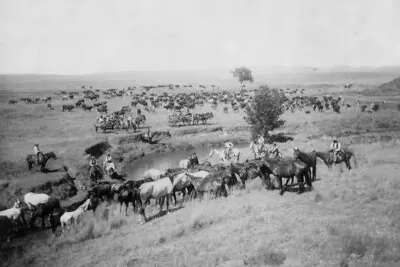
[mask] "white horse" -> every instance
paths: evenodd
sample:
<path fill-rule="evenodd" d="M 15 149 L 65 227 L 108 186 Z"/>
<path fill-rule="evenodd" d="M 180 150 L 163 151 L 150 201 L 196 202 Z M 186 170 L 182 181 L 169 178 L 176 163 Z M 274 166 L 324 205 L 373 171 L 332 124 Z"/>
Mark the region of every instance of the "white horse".
<path fill-rule="evenodd" d="M 228 155 L 227 156 L 229 157 L 226 157 L 226 154 L 224 150 L 218 150 L 214 148 L 210 151 L 209 157 L 211 158 L 215 155 L 216 155 L 224 162 L 225 162 L 232 159 L 232 158 L 236 158 L 236 161 L 239 162 L 240 152 L 238 149 L 234 148 L 233 147 Z"/>
<path fill-rule="evenodd" d="M 145 171 L 143 176 L 145 177 L 143 178 L 152 178 L 154 180 L 158 180 L 166 173 L 157 169 L 150 169 L 146 171 Z"/>
<path fill-rule="evenodd" d="M 264 144 L 261 146 L 257 144 L 253 141 L 251 141 L 249 147 L 252 152 L 253 152 L 255 160 L 257 158 L 258 158 L 266 156 L 268 154 L 268 150 L 266 149 Z"/>
<path fill-rule="evenodd" d="M 165 177 L 158 180 L 152 182 L 148 182 L 143 184 L 139 187 L 140 197 L 143 204 L 144 205 L 147 201 L 151 199 L 155 199 L 157 200 L 166 197 L 167 203 L 167 213 L 169 210 L 169 199 L 172 195 L 174 186 L 173 185 L 170 178 L 169 177 Z M 144 209 L 145 206 L 143 206 L 143 211 L 142 215 L 144 219 L 144 221 L 148 221 L 145 214 Z M 160 203 L 160 212 L 162 209 L 162 203 Z"/>
<path fill-rule="evenodd" d="M 74 223 L 79 217 L 82 214 L 86 211 L 87 211 L 90 203 L 90 198 L 89 198 L 81 205 L 75 210 L 71 212 L 65 212 L 60 218 L 60 223 L 62 228 L 64 229 Z"/>
<path fill-rule="evenodd" d="M 21 203 L 19 199 L 16 199 L 18 200 L 14 203 L 13 207 L 2 211 L 0 211 L 0 216 L 5 216 L 9 219 L 15 221 L 20 217 L 21 213 L 21 209 L 20 205 Z"/>
<path fill-rule="evenodd" d="M 186 169 L 190 167 L 191 165 L 191 164 L 190 160 L 186 159 L 184 159 L 180 161 L 179 164 L 179 168 L 183 168 Z"/>
<path fill-rule="evenodd" d="M 50 197 L 49 195 L 42 193 L 34 193 L 30 192 L 24 195 L 24 201 L 29 208 L 31 210 L 38 205 L 41 204 L 47 203 Z"/>

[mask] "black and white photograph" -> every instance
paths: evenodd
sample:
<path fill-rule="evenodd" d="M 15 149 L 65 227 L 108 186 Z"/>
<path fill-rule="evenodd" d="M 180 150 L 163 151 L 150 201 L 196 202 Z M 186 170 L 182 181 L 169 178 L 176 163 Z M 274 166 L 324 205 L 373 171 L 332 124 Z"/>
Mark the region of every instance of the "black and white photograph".
<path fill-rule="evenodd" d="M 400 261 L 400 0 L 9 0 L 0 0 L 0 266 L 23 267 L 93 266 L 206 267 L 278 266 L 287 267 L 399 267 Z"/>

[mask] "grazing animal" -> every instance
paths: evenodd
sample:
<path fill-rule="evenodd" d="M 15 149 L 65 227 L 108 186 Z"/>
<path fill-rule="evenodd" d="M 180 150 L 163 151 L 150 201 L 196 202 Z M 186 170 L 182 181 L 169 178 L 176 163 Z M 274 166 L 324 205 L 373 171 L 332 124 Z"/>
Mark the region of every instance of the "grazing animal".
<path fill-rule="evenodd" d="M 73 105 L 62 105 L 62 109 L 63 113 L 65 110 L 70 111 L 71 111 L 76 107 Z"/>
<path fill-rule="evenodd" d="M 47 163 L 48 160 L 51 159 L 57 160 L 57 158 L 54 152 L 48 152 L 50 153 L 41 154 L 44 156 L 40 157 L 39 158 L 39 162 L 40 170 L 43 172 Z M 26 160 L 28 164 L 28 169 L 31 170 L 33 166 L 36 166 L 36 155 L 35 155 L 32 154 L 27 156 Z"/>
<path fill-rule="evenodd" d="M 81 215 L 82 214 L 86 211 L 87 211 L 90 201 L 90 199 L 87 199 L 86 201 L 75 210 L 71 212 L 64 212 L 62 216 L 60 218 L 60 223 L 62 228 L 64 229 L 68 227 L 68 229 L 70 225 L 75 223 Z"/>
<path fill-rule="evenodd" d="M 53 234 L 55 234 L 58 226 L 61 225 L 60 219 L 61 217 L 65 212 L 63 209 L 58 209 L 54 211 L 53 212 L 50 216 L 50 222 Z"/>
<path fill-rule="evenodd" d="M 188 159 L 182 159 L 184 160 L 180 160 L 179 164 L 179 168 L 183 168 L 187 169 L 191 167 L 191 165 L 192 165 L 190 160 Z"/>
<path fill-rule="evenodd" d="M 120 212 L 122 212 L 122 207 L 124 203 L 125 205 L 125 214 L 127 215 L 129 204 L 131 202 L 133 207 L 134 213 L 137 209 L 136 204 L 138 204 L 138 208 L 141 209 L 142 204 L 140 194 L 138 188 L 130 189 L 125 188 L 121 190 L 122 191 L 118 194 L 118 198 L 117 199 L 120 204 Z"/>
<path fill-rule="evenodd" d="M 46 194 L 42 193 L 35 193 L 29 192 L 24 195 L 24 201 L 30 210 L 32 210 L 37 206 L 40 204 L 44 204 L 48 202 L 50 198 L 50 196 Z"/>
<path fill-rule="evenodd" d="M 192 184 L 193 184 L 194 188 L 192 195 L 192 199 L 198 196 L 203 197 L 204 193 L 208 193 L 215 196 L 216 197 L 221 196 L 221 195 L 226 197 L 227 195 L 226 185 L 224 179 L 219 175 L 218 174 L 208 175 L 204 178 L 195 176 L 192 175 L 188 175 Z"/>
<path fill-rule="evenodd" d="M 99 180 L 103 178 L 103 176 L 102 172 L 101 172 L 99 167 L 93 166 L 91 166 L 89 170 L 89 177 L 91 181 L 95 183 L 96 183 L 98 179 Z"/>
<path fill-rule="evenodd" d="M 2 211 L 0 211 L 0 216 L 5 216 L 10 219 L 14 221 L 15 221 L 19 218 L 21 214 L 21 211 L 20 202 L 18 198 L 17 200 L 14 204 L 13 207 Z"/>
<path fill-rule="evenodd" d="M 315 151 L 309 152 L 311 153 L 306 153 L 301 151 L 297 148 L 294 148 L 293 158 L 296 160 L 297 159 L 301 160 L 303 162 L 308 165 L 308 166 L 312 172 L 312 177 L 311 175 L 312 181 L 315 181 L 316 177 L 316 165 L 317 161 L 316 160 L 317 156 Z"/>
<path fill-rule="evenodd" d="M 161 171 L 157 169 L 150 169 L 146 171 L 145 170 L 143 177 L 145 178 L 149 178 L 149 177 L 153 179 L 154 180 L 158 180 L 165 175 L 165 172 Z"/>
<path fill-rule="evenodd" d="M 346 149 L 343 149 L 342 151 L 337 154 L 337 160 L 335 163 L 333 160 L 333 152 L 331 151 L 316 152 L 316 156 L 322 159 L 326 165 L 330 168 L 334 164 L 339 164 L 343 162 L 345 162 L 348 171 L 349 170 L 351 169 L 350 159 L 353 157 L 356 165 L 356 160 L 355 156 L 353 152 Z"/>
<path fill-rule="evenodd" d="M 139 188 L 140 196 L 142 203 L 146 203 L 151 199 L 155 199 L 157 200 L 161 198 L 166 197 L 167 201 L 167 212 L 169 212 L 169 199 L 173 192 L 173 183 L 171 182 L 171 178 L 167 177 L 154 181 L 142 184 Z M 147 221 L 147 219 L 144 212 L 145 206 L 143 206 L 141 210 L 142 210 L 141 213 L 144 219 L 144 221 Z M 160 205 L 160 213 L 162 210 L 162 205 Z"/>
<path fill-rule="evenodd" d="M 233 157 L 234 158 L 236 158 L 236 161 L 239 162 L 240 152 L 238 149 L 234 148 L 232 148 L 230 153 L 229 154 L 227 158 L 224 150 L 218 150 L 214 148 L 210 151 L 209 156 L 210 158 L 216 155 L 224 162 L 228 161 L 229 160 Z"/>
<path fill-rule="evenodd" d="M 42 221 L 42 229 L 46 228 L 45 227 L 45 217 L 46 217 L 52 214 L 54 210 L 60 209 L 59 199 L 51 197 L 47 202 L 43 204 L 39 204 L 33 212 L 31 219 L 31 228 L 33 228 L 37 217 L 40 217 Z"/>
<path fill-rule="evenodd" d="M 282 185 L 282 177 L 287 178 L 291 178 L 296 177 L 299 184 L 299 189 L 298 193 L 301 193 L 304 189 L 304 176 L 308 186 L 311 188 L 312 186 L 311 180 L 309 174 L 309 168 L 306 164 L 299 160 L 289 159 L 285 160 L 273 159 L 266 159 L 262 161 L 260 168 L 260 173 L 267 182 L 267 189 L 272 189 L 270 178 L 271 173 L 277 178 L 278 184 L 280 191 L 280 195 L 284 194 L 284 189 Z M 265 175 L 268 174 L 268 176 Z"/>
<path fill-rule="evenodd" d="M 112 198 L 111 189 L 111 185 L 108 183 L 102 183 L 104 184 L 99 184 L 95 186 L 88 192 L 90 196 L 91 196 L 102 199 L 100 201 L 109 200 Z"/>
<path fill-rule="evenodd" d="M 186 195 L 186 190 L 189 195 L 191 192 L 193 188 L 194 190 L 194 187 L 187 173 L 185 172 L 186 173 L 181 173 L 175 176 L 173 180 L 173 191 L 172 195 L 174 199 L 175 204 L 175 206 L 177 202 L 176 199 L 176 195 L 175 193 L 180 191 L 181 193 L 182 191 L 183 195 L 182 199 L 184 200 Z"/>

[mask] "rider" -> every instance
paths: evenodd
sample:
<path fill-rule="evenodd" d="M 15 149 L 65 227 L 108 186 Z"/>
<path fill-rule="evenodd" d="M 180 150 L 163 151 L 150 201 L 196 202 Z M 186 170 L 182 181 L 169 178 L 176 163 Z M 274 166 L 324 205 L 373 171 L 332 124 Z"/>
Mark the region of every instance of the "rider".
<path fill-rule="evenodd" d="M 258 139 L 257 143 L 258 141 L 258 145 L 261 151 L 262 147 L 263 149 L 264 143 L 265 141 L 263 136 L 260 134 L 258 135 Z"/>
<path fill-rule="evenodd" d="M 198 157 L 197 157 L 196 153 L 193 153 L 189 158 L 189 160 L 192 166 L 198 165 L 199 163 Z"/>
<path fill-rule="evenodd" d="M 94 156 L 91 156 L 90 161 L 90 167 L 88 168 L 93 167 L 97 168 L 98 167 L 97 162 Z"/>
<path fill-rule="evenodd" d="M 331 144 L 330 149 L 334 152 L 333 155 L 333 161 L 336 162 L 338 153 L 341 151 L 341 145 L 335 138 Z"/>
<path fill-rule="evenodd" d="M 272 143 L 272 148 L 271 153 L 277 153 L 278 157 L 280 157 L 280 153 L 281 154 L 276 144 L 277 143 Z"/>
<path fill-rule="evenodd" d="M 233 143 L 228 140 L 225 144 L 225 154 L 228 159 L 229 156 L 229 152 L 230 154 L 232 147 L 233 149 Z"/>
<path fill-rule="evenodd" d="M 39 148 L 39 144 L 35 144 L 33 150 L 34 148 L 34 153 L 36 156 L 36 164 L 38 167 L 39 163 L 39 154 L 40 154 L 42 153 L 40 149 Z"/>

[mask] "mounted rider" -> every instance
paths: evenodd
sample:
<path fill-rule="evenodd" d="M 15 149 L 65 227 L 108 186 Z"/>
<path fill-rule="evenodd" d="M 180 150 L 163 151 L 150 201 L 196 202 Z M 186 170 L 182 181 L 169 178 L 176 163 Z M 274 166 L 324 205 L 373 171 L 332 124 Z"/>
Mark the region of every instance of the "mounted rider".
<path fill-rule="evenodd" d="M 103 168 L 106 172 L 107 174 L 108 172 L 108 170 L 112 168 L 115 173 L 115 164 L 113 163 L 111 155 L 108 152 L 106 156 L 106 157 L 103 163 Z"/>
<path fill-rule="evenodd" d="M 196 153 L 193 153 L 193 154 L 189 156 L 189 161 L 191 165 L 192 166 L 199 165 L 199 161 L 197 156 Z"/>
<path fill-rule="evenodd" d="M 233 147 L 233 143 L 228 140 L 225 144 L 225 157 L 228 158 L 229 158 L 230 153 Z"/>
<path fill-rule="evenodd" d="M 40 162 L 40 159 L 43 159 L 43 154 L 40 149 L 39 146 L 39 144 L 35 144 L 33 149 L 34 151 L 35 156 L 36 154 L 36 165 L 38 166 Z"/>
<path fill-rule="evenodd" d="M 90 159 L 89 166 L 90 164 L 89 171 L 91 167 L 93 167 L 97 169 L 100 167 L 98 165 L 96 159 L 94 156 L 91 156 Z"/>
<path fill-rule="evenodd" d="M 330 149 L 330 151 L 334 152 L 333 153 L 333 160 L 336 164 L 338 154 L 342 151 L 341 149 L 341 145 L 335 138 L 331 144 Z"/>
<path fill-rule="evenodd" d="M 281 154 L 278 147 L 277 147 L 276 143 L 272 143 L 272 148 L 270 153 L 276 153 L 276 154 L 280 159 L 281 155 Z"/>
<path fill-rule="evenodd" d="M 258 138 L 257 142 L 260 153 L 263 149 L 264 147 L 264 141 L 265 143 L 264 137 L 260 134 L 259 133 Z"/>

